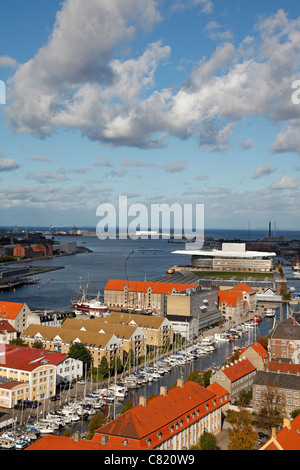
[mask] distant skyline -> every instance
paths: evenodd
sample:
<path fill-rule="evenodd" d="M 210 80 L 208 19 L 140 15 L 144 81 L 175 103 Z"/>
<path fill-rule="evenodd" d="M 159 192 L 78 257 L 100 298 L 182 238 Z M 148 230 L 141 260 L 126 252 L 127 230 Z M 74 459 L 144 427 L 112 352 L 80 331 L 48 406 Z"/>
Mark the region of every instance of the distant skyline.
<path fill-rule="evenodd" d="M 220 0 L 42 0 L 12 0 L 1 6 L 1 16 L 4 20 L 0 32 L 0 80 L 6 83 L 6 104 L 0 104 L 0 226 L 59 226 L 97 227 L 96 209 L 102 203 L 118 204 L 119 195 L 126 195 L 130 204 L 204 204 L 204 229 L 258 229 L 267 230 L 269 221 L 275 222 L 277 230 L 300 230 L 300 105 L 292 102 L 293 82 L 300 79 L 300 4 L 292 0 L 234 0 L 227 2 Z"/>

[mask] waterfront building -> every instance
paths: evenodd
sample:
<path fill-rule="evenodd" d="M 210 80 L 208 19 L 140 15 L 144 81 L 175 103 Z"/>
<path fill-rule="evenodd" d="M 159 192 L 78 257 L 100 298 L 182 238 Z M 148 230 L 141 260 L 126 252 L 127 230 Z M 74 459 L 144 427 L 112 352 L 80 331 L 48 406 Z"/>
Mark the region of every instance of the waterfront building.
<path fill-rule="evenodd" d="M 269 336 L 268 343 L 268 349 L 270 360 L 276 360 L 280 359 L 288 360 L 293 363 L 298 364 L 300 363 L 300 314 L 295 313 L 293 317 L 290 317 L 275 324 L 273 329 Z"/>
<path fill-rule="evenodd" d="M 202 250 L 177 250 L 172 253 L 192 256 L 191 257 L 191 264 L 187 267 L 192 270 L 202 271 L 235 272 L 244 272 L 271 273 L 273 270 L 273 260 L 276 255 L 276 252 L 246 251 L 246 243 L 222 243 L 222 249 L 220 250 L 206 248 Z"/>
<path fill-rule="evenodd" d="M 242 391 L 248 391 L 252 386 L 256 373 L 256 369 L 254 365 L 245 357 L 243 357 L 231 364 L 223 366 L 218 370 L 213 373 L 210 380 L 210 384 L 217 383 L 227 390 L 230 396 L 231 401 L 237 398 Z"/>
<path fill-rule="evenodd" d="M 77 343 L 82 343 L 89 351 L 91 355 L 93 363 L 93 367 L 99 367 L 102 357 L 106 358 L 109 365 L 114 363 L 116 356 L 120 358 L 121 362 L 123 357 L 123 342 L 113 334 L 100 333 L 96 332 L 82 331 L 75 329 L 37 325 L 29 325 L 20 337 L 31 347 L 34 342 L 38 341 L 42 343 L 44 348 L 50 351 L 56 351 L 61 352 L 67 355 L 72 344 Z"/>
<path fill-rule="evenodd" d="M 244 308 L 246 303 L 244 302 L 242 292 L 234 292 L 230 290 L 219 290 L 219 307 L 223 318 L 226 322 L 230 322 L 234 325 L 242 323 L 242 319 L 245 312 Z"/>
<path fill-rule="evenodd" d="M 173 293 L 167 296 L 167 307 L 166 314 L 168 319 L 171 316 L 190 316 L 197 319 L 198 325 L 198 330 L 196 334 L 198 337 L 200 330 L 207 327 L 218 323 L 221 318 L 219 307 L 218 292 L 218 288 L 215 287 L 204 289 L 200 286 L 198 286 L 191 289 L 187 289 L 186 291 L 182 292 Z M 182 321 L 179 317 L 178 322 Z"/>
<path fill-rule="evenodd" d="M 167 315 L 166 318 L 171 323 L 174 334 L 180 334 L 182 338 L 188 341 L 191 341 L 199 336 L 199 323 L 198 319 L 190 316 L 178 315 Z"/>
<path fill-rule="evenodd" d="M 261 409 L 266 405 L 266 397 L 272 393 L 274 397 L 274 402 L 276 399 L 276 394 L 280 401 L 283 405 L 286 416 L 290 416 L 291 412 L 300 408 L 300 376 L 295 374 L 273 372 L 267 371 L 257 371 L 253 384 L 253 392 L 252 396 L 253 402 L 253 408 L 254 412 L 259 413 Z"/>
<path fill-rule="evenodd" d="M 127 325 L 114 323 L 110 323 L 108 317 L 101 317 L 97 318 L 79 319 L 81 318 L 68 319 L 63 323 L 62 328 L 68 328 L 80 331 L 87 331 L 102 334 L 113 334 L 122 341 L 123 351 L 123 355 L 122 362 L 125 364 L 130 350 L 134 351 L 136 358 L 146 355 L 146 340 L 142 329 L 135 325 Z"/>
<path fill-rule="evenodd" d="M 42 400 L 55 395 L 56 387 L 56 364 L 63 358 L 56 356 L 51 356 L 48 352 L 30 348 L 10 345 L 5 345 L 4 354 L 1 355 L 0 370 L 0 406 L 6 408 L 11 408 L 18 403 L 19 400 Z"/>
<path fill-rule="evenodd" d="M 6 320 L 8 322 L 21 334 L 26 328 L 28 324 L 32 322 L 33 315 L 26 303 L 18 303 L 14 302 L 0 301 L 0 319 Z"/>
<path fill-rule="evenodd" d="M 120 280 L 110 279 L 107 283 L 104 290 L 104 302 L 110 309 L 117 308 L 137 311 L 146 311 L 164 315 L 166 311 L 166 298 L 170 293 L 183 292 L 189 289 L 196 287 L 196 285 L 172 284 L 173 283 L 155 282 Z"/>
<path fill-rule="evenodd" d="M 200 437 L 205 431 L 217 435 L 221 430 L 222 407 L 229 401 L 229 394 L 225 389 L 220 387 L 218 391 L 220 395 L 209 388 L 205 388 L 191 381 L 185 382 L 178 378 L 176 387 L 169 390 L 165 387 L 161 387 L 160 394 L 147 402 L 146 397 L 140 397 L 139 405 L 116 418 L 96 431 L 93 440 L 104 444 L 120 445 L 124 448 L 138 448 L 142 450 L 187 450 L 198 443 Z"/>
<path fill-rule="evenodd" d="M 173 344 L 174 337 L 174 333 L 171 322 L 166 317 L 147 315 L 142 315 L 133 313 L 115 312 L 110 312 L 109 316 L 106 316 L 105 319 L 108 323 L 126 325 L 139 327 L 142 331 L 146 341 L 147 346 L 163 348 Z"/>

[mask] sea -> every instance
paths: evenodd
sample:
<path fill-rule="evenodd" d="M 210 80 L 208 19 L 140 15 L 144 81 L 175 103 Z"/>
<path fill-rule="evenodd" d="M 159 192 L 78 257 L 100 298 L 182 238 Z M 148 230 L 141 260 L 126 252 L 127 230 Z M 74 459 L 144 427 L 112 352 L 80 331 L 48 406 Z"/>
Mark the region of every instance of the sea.
<path fill-rule="evenodd" d="M 76 298 L 80 286 L 85 290 L 89 280 L 89 290 L 91 299 L 99 293 L 103 297 L 105 285 L 109 279 L 152 280 L 166 274 L 166 270 L 175 264 L 188 264 L 190 260 L 189 255 L 173 254 L 177 250 L 184 250 L 184 245 L 173 243 L 169 243 L 167 239 L 154 240 L 150 238 L 145 240 L 119 239 L 109 239 L 101 240 L 96 236 L 65 236 L 55 237 L 55 241 L 76 241 L 77 245 L 89 250 L 75 255 L 61 256 L 50 259 L 22 262 L 22 266 L 33 265 L 52 267 L 61 267 L 62 269 L 47 272 L 38 276 L 39 280 L 37 284 L 27 285 L 18 288 L 13 291 L 6 291 L 0 292 L 0 300 L 4 300 L 25 303 L 31 308 L 48 309 L 56 311 L 71 310 L 71 301 Z M 138 404 L 139 396 L 143 395 L 149 397 L 152 393 L 159 394 L 161 386 L 172 386 L 179 377 L 185 379 L 192 370 L 206 370 L 212 366 L 219 367 L 233 350 L 235 346 L 239 347 L 252 342 L 260 336 L 267 336 L 274 326 L 274 318 L 264 318 L 255 331 L 243 336 L 239 339 L 229 343 L 219 343 L 211 354 L 201 357 L 189 364 L 176 367 L 156 381 L 145 387 L 129 392 L 128 397 L 134 404 Z M 249 231 L 212 230 L 205 232 L 206 236 L 212 237 L 216 240 L 249 240 Z M 300 280 L 293 279 L 291 265 L 283 262 L 285 273 L 288 280 L 288 285 L 300 292 Z M 283 235 L 286 240 L 300 240 L 300 232 L 278 232 L 277 236 Z M 251 240 L 261 239 L 267 235 L 264 231 L 251 231 Z M 284 311 L 278 309 L 275 320 L 288 316 L 288 311 L 285 305 Z M 116 413 L 124 405 L 118 402 L 115 408 L 111 408 L 110 413 Z M 77 427 L 73 426 L 72 431 Z"/>
<path fill-rule="evenodd" d="M 30 308 L 49 309 L 56 311 L 69 310 L 71 302 L 77 297 L 80 286 L 82 290 L 86 290 L 89 282 L 89 291 L 91 299 L 99 294 L 103 298 L 105 285 L 109 279 L 124 279 L 144 281 L 150 281 L 166 274 L 166 270 L 175 265 L 182 265 L 190 263 L 190 255 L 174 254 L 175 250 L 185 250 L 185 244 L 169 243 L 167 239 L 110 239 L 101 240 L 96 236 L 63 236 L 54 238 L 56 242 L 69 241 L 75 241 L 78 246 L 85 247 L 88 251 L 74 255 L 56 257 L 49 259 L 21 262 L 22 266 L 32 265 L 36 266 L 59 267 L 63 269 L 51 271 L 38 275 L 39 283 L 20 287 L 13 291 L 0 291 L 0 300 L 20 302 L 25 302 Z M 209 230 L 205 232 L 205 237 L 212 237 L 216 240 L 239 240 L 248 241 L 251 234 L 251 240 L 261 239 L 267 235 L 264 230 L 251 231 L 250 236 L 247 230 Z M 300 232 L 292 231 L 276 232 L 277 237 L 283 235 L 285 240 L 300 240 Z M 287 278 L 292 277 L 290 266 L 284 266 Z M 293 280 L 296 290 L 300 290 L 300 280 Z M 10 264 L 9 267 L 13 267 L 17 264 Z"/>

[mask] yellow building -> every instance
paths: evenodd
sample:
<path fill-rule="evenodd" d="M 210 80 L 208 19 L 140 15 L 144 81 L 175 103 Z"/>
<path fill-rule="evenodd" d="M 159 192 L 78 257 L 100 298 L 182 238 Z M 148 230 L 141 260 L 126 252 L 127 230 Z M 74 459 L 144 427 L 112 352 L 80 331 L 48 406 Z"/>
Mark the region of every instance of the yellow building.
<path fill-rule="evenodd" d="M 119 357 L 122 363 L 122 356 L 123 346 L 122 341 L 117 338 L 114 334 L 110 334 L 77 330 L 76 329 L 36 325 L 30 325 L 24 332 L 21 337 L 30 347 L 34 342 L 39 341 L 42 343 L 44 348 L 50 351 L 56 351 L 68 354 L 70 347 L 75 343 L 82 343 L 89 351 L 91 355 L 93 363 L 93 367 L 97 367 L 100 364 L 102 357 L 106 357 L 109 365 L 114 362 L 116 354 Z"/>

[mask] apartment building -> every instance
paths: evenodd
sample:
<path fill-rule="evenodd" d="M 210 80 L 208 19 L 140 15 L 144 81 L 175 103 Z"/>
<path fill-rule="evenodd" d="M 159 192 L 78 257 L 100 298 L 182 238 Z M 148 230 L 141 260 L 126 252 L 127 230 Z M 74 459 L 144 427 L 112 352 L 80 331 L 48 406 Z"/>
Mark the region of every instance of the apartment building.
<path fill-rule="evenodd" d="M 4 354 L 1 355 L 0 370 L 0 406 L 6 408 L 12 408 L 20 399 L 33 400 L 42 400 L 50 397 L 54 395 L 56 391 L 56 364 L 62 358 L 37 349 L 33 349 L 24 347 L 9 345 L 5 345 Z"/>
<path fill-rule="evenodd" d="M 147 346 L 151 346 L 161 348 L 173 344 L 174 334 L 172 327 L 172 323 L 166 318 L 159 316 L 133 314 L 120 312 L 111 312 L 109 316 L 105 317 L 108 323 L 133 326 L 138 327 L 142 330 Z"/>
<path fill-rule="evenodd" d="M 96 431 L 93 440 L 102 442 L 104 450 L 106 445 L 117 445 L 125 448 L 164 450 L 168 451 L 177 450 L 188 450 L 192 446 L 198 443 L 200 437 L 205 431 L 217 435 L 221 430 L 221 410 L 223 405 L 229 401 L 229 393 L 223 389 L 220 396 L 209 388 L 204 388 L 191 381 L 184 383 L 182 379 L 178 379 L 176 387 L 168 391 L 166 387 L 161 387 L 160 394 L 147 402 L 146 397 L 140 397 L 139 405 L 116 418 Z"/>
<path fill-rule="evenodd" d="M 63 323 L 62 328 L 67 328 L 75 330 L 92 332 L 102 334 L 114 334 L 118 339 L 122 341 L 123 351 L 123 355 L 122 362 L 125 363 L 130 350 L 134 351 L 137 357 L 145 356 L 146 352 L 146 339 L 142 329 L 140 327 L 133 325 L 126 325 L 109 322 L 109 317 L 99 317 L 101 318 L 85 319 L 83 320 L 78 318 L 72 319 L 68 319 Z"/>
<path fill-rule="evenodd" d="M 211 384 L 217 383 L 227 390 L 230 396 L 230 399 L 233 400 L 238 397 L 241 392 L 251 389 L 256 373 L 256 367 L 245 357 L 243 357 L 231 364 L 222 367 L 218 370 L 211 376 L 210 383 Z"/>
<path fill-rule="evenodd" d="M 296 364 L 300 364 L 300 313 L 286 319 L 277 323 L 272 331 L 269 336 L 268 345 L 268 349 L 270 360 L 286 359 Z"/>
<path fill-rule="evenodd" d="M 101 361 L 102 357 L 106 358 L 109 365 L 115 361 L 116 356 L 120 358 L 121 362 L 123 357 L 123 342 L 113 334 L 100 333 L 96 332 L 82 331 L 76 329 L 57 327 L 34 325 L 29 325 L 21 336 L 21 337 L 30 347 L 36 341 L 41 342 L 46 350 L 61 352 L 67 355 L 72 344 L 77 343 L 82 343 L 89 351 L 92 357 L 93 367 L 98 367 Z"/>
<path fill-rule="evenodd" d="M 281 429 L 277 432 L 275 428 L 272 429 L 272 434 L 270 438 L 259 450 L 272 450 L 270 451 L 279 450 L 298 451 L 300 448 L 300 414 L 296 418 L 292 419 L 285 418 L 283 421 L 283 425 Z"/>
<path fill-rule="evenodd" d="M 125 280 L 118 280 L 110 279 L 107 283 L 104 292 L 104 302 L 111 310 L 115 307 L 125 309 L 129 309 L 137 311 L 147 311 L 162 314 L 166 312 L 166 296 L 172 293 L 181 292 L 197 287 L 196 285 L 184 284 L 176 284 L 160 282 L 133 281 Z"/>
<path fill-rule="evenodd" d="M 265 406 L 267 394 L 272 392 L 278 395 L 278 396 L 282 402 L 285 409 L 286 416 L 289 416 L 292 411 L 300 408 L 300 375 L 291 374 L 266 371 L 257 371 L 253 384 L 253 408 L 255 412 L 259 413 L 260 409 Z"/>

